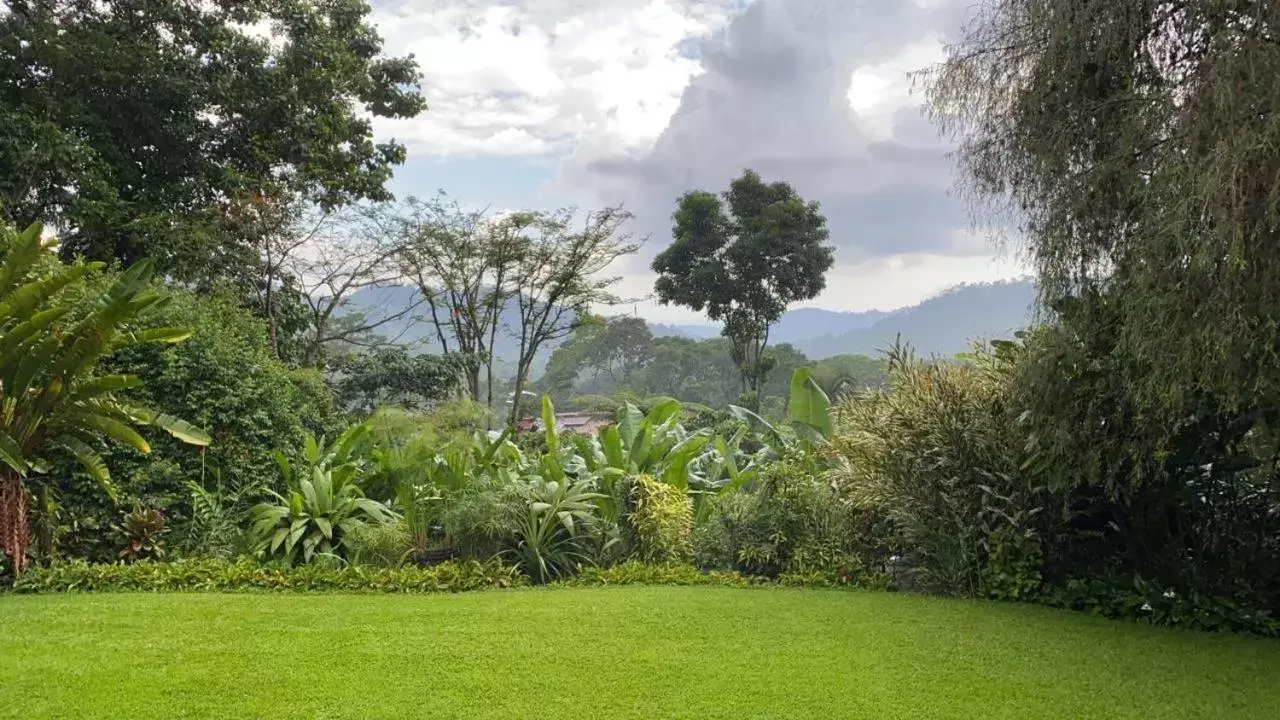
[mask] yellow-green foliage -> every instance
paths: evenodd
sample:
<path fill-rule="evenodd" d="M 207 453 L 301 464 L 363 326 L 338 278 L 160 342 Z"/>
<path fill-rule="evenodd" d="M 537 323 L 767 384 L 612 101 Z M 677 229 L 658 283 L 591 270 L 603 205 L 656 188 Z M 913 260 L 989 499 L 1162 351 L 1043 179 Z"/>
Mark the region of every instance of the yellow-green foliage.
<path fill-rule="evenodd" d="M 637 475 L 631 483 L 629 519 L 636 539 L 636 557 L 647 563 L 690 562 L 692 555 L 692 539 L 693 521 L 692 506 L 685 491 L 658 481 L 648 475 Z"/>

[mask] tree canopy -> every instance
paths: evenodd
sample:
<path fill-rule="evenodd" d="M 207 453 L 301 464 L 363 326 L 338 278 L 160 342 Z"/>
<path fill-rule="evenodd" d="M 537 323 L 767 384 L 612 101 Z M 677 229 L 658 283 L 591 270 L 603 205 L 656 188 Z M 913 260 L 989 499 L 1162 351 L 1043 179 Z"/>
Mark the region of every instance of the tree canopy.
<path fill-rule="evenodd" d="M 265 199 L 301 195 L 329 207 L 360 198 L 385 199 L 391 168 L 405 160 L 403 145 L 373 140 L 371 117 L 413 117 L 425 108 L 413 59 L 384 57 L 381 39 L 367 20 L 369 6 L 360 0 L 269 0 L 195 3 L 182 0 L 113 0 L 95 3 L 64 0 L 8 1 L 0 19 L 0 163 L 0 218 L 21 226 L 39 219 L 57 224 L 64 254 L 128 262 L 147 256 L 170 277 L 199 279 L 242 271 L 251 258 L 243 240 L 232 232 L 241 210 Z M 253 30 L 269 26 L 269 39 Z"/>
<path fill-rule="evenodd" d="M 1142 369 L 1131 381 L 1146 405 L 1171 411 L 1198 393 L 1210 392 L 1233 404 L 1261 391 L 1273 397 L 1280 388 L 1280 350 L 1275 329 L 1280 317 L 1280 134 L 1280 5 L 1274 2 L 1205 0 L 1106 3 L 1089 0 L 987 0 L 929 88 L 934 116 L 961 140 L 959 156 L 966 190 L 997 223 L 1021 225 L 1046 305 L 1094 291 L 1113 294 L 1124 306 L 1114 338 Z"/>
<path fill-rule="evenodd" d="M 706 191 L 690 191 L 681 197 L 674 213 L 673 243 L 657 256 L 651 265 L 658 274 L 654 289 L 660 302 L 688 307 L 724 324 L 724 335 L 731 341 L 743 393 L 757 393 L 772 365 L 765 353 L 770 327 L 778 321 L 791 303 L 816 297 L 825 287 L 825 274 L 834 263 L 834 249 L 826 244 L 829 234 L 817 203 L 804 201 L 787 182 L 764 183 L 758 173 L 747 169 L 721 197 Z"/>

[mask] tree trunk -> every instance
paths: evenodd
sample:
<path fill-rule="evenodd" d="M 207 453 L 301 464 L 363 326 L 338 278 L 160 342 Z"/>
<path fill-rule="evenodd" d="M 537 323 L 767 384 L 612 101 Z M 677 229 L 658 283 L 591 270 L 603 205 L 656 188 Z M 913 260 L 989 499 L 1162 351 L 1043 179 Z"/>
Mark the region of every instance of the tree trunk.
<path fill-rule="evenodd" d="M 27 499 L 26 492 L 18 475 L 8 468 L 0 472 L 0 549 L 10 557 L 16 575 L 24 571 L 27 565 L 27 549 L 29 541 L 27 522 Z"/>

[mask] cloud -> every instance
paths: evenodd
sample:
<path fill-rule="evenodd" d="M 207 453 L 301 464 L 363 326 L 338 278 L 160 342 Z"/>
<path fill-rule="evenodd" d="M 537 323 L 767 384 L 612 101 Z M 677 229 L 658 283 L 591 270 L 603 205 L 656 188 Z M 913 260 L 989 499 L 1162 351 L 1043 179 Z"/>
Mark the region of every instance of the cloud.
<path fill-rule="evenodd" d="M 600 202 L 623 202 L 636 213 L 640 229 L 653 235 L 644 255 L 623 270 L 636 288 L 653 279 L 646 269 L 649 258 L 669 242 L 670 214 L 679 195 L 690 189 L 722 190 L 748 166 L 770 180 L 789 180 L 804 197 L 821 201 L 837 251 L 837 265 L 818 304 L 849 309 L 885 306 L 884 297 L 906 305 L 958 282 L 1013 277 L 1025 272 L 1017 263 L 993 263 L 990 247 L 971 231 L 965 207 L 953 196 L 954 174 L 948 147 L 920 112 L 921 96 L 912 94 L 908 74 L 942 60 L 944 44 L 959 29 L 970 0 L 758 0 L 731 21 L 724 32 L 701 43 L 702 72 L 692 76 L 669 123 L 651 147 L 635 152 L 602 153 L 582 145 L 562 163 L 561 178 L 566 187 L 587 188 Z"/>
<path fill-rule="evenodd" d="M 527 0 L 509 3 L 445 0 L 425 4 L 404 0 L 376 4 L 373 15 L 390 53 L 413 53 L 422 68 L 429 111 L 414 120 L 376 120 L 378 135 L 396 137 L 417 154 L 438 156 L 513 155 L 556 155 L 580 145 L 594 148 L 597 153 L 628 152 L 647 145 L 664 130 L 686 84 L 701 67 L 681 42 L 723 28 L 737 3 L 730 0 Z"/>
<path fill-rule="evenodd" d="M 391 54 L 414 53 L 422 67 L 429 112 L 411 120 L 376 120 L 376 132 L 408 143 L 412 158 L 442 158 L 451 162 L 490 163 L 524 155 L 559 164 L 555 179 L 530 191 L 530 203 L 593 205 L 623 203 L 636 214 L 635 233 L 652 237 L 641 254 L 609 270 L 624 276 L 623 295 L 638 297 L 651 291 L 650 259 L 670 241 L 670 214 L 679 195 L 693 188 L 721 190 L 746 167 L 792 183 L 804 197 L 821 201 L 838 255 L 820 306 L 850 309 L 910 304 L 955 283 L 1013 277 L 1026 271 L 1015 262 L 994 263 L 983 236 L 971 232 L 963 205 L 950 193 L 955 180 L 948 147 L 922 115 L 907 74 L 943 59 L 943 46 L 959 29 L 973 0 L 437 0 L 431 3 L 390 0 L 375 3 L 374 18 Z"/>

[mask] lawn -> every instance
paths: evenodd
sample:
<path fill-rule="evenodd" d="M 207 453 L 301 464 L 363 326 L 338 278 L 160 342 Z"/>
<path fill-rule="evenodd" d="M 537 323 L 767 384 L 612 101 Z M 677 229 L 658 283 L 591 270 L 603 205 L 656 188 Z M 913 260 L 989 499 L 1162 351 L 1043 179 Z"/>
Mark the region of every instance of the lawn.
<path fill-rule="evenodd" d="M 0 717 L 25 718 L 1014 718 L 1280 718 L 1280 642 L 1151 628 L 1040 608 L 878 593 L 790 589 L 614 587 L 501 591 L 442 596 L 261 595 L 143 595 L 0 596 Z"/>

